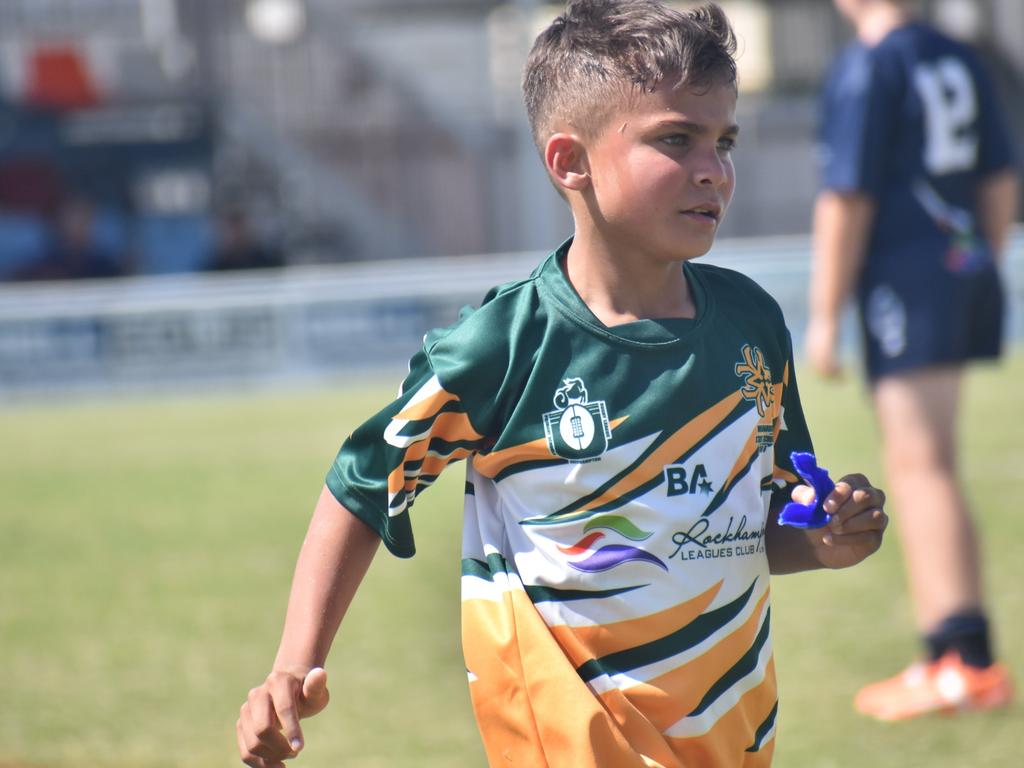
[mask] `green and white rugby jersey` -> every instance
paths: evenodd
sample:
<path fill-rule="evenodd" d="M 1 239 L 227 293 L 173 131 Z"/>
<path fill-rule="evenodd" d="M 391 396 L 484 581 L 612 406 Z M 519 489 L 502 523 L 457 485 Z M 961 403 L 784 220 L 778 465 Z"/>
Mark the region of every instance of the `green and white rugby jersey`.
<path fill-rule="evenodd" d="M 697 307 L 696 319 L 647 320 L 606 328 L 586 307 L 563 274 L 567 242 L 525 280 L 491 290 L 478 310 L 466 310 L 456 325 L 429 333 L 397 400 L 357 429 L 344 444 L 326 479 L 337 500 L 379 533 L 389 550 L 404 557 L 415 552 L 409 508 L 451 461 L 468 457 L 463 536 L 463 645 L 474 706 L 490 764 L 534 766 L 761 766 L 771 762 L 777 701 L 771 641 L 765 530 L 770 503 L 797 481 L 788 454 L 812 449 L 793 376 L 791 342 L 778 306 L 760 287 L 739 273 L 706 264 L 683 264 Z"/>

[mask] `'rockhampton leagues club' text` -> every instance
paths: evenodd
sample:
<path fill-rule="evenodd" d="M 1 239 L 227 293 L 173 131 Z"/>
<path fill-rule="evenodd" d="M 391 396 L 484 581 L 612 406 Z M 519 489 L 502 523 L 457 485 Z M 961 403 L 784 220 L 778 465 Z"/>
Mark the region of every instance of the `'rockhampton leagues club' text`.
<path fill-rule="evenodd" d="M 738 522 L 731 516 L 724 531 L 709 532 L 713 518 L 700 518 L 686 531 L 677 531 L 671 538 L 676 547 L 670 557 L 682 560 L 694 560 L 748 555 L 763 551 L 764 545 L 765 525 L 756 530 L 748 530 L 747 516 L 743 515 Z"/>

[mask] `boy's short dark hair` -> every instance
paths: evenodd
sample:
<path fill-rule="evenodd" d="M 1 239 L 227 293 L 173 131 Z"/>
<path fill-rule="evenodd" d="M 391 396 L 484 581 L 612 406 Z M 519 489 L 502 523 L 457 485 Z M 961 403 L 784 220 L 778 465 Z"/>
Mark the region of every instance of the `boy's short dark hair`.
<path fill-rule="evenodd" d="M 542 154 L 547 140 L 557 119 L 562 117 L 585 136 L 592 136 L 609 116 L 609 112 L 638 89 L 651 91 L 668 78 L 678 78 L 677 85 L 692 88 L 710 87 L 722 83 L 736 85 L 735 37 L 724 11 L 711 2 L 687 12 L 677 11 L 656 0 L 568 0 L 565 10 L 537 38 L 528 57 L 523 80 L 524 98 L 534 140 Z"/>

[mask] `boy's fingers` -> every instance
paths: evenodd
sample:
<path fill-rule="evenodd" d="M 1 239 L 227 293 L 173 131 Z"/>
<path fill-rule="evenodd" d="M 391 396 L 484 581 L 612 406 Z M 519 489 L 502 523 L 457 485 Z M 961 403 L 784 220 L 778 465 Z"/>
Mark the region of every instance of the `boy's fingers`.
<path fill-rule="evenodd" d="M 318 713 L 327 706 L 330 696 L 327 686 L 327 673 L 323 668 L 315 667 L 308 672 L 302 684 L 301 696 L 299 704 L 299 717 L 309 717 Z"/>
<path fill-rule="evenodd" d="M 825 502 L 824 509 L 831 516 L 830 524 L 835 528 L 845 525 L 846 521 L 870 508 L 882 508 L 885 501 L 885 495 L 881 490 L 870 486 L 856 488 L 852 488 L 845 483 L 837 483 L 836 489 Z"/>
<path fill-rule="evenodd" d="M 886 500 L 886 493 L 880 488 L 871 487 L 866 490 L 871 505 L 881 508 L 884 507 Z"/>
<path fill-rule="evenodd" d="M 292 675 L 277 675 L 271 677 L 269 682 L 275 715 L 282 731 L 284 739 L 293 753 L 297 753 L 303 747 L 303 740 L 301 728 L 299 724 L 298 701 L 301 694 L 299 681 Z"/>
<path fill-rule="evenodd" d="M 264 684 L 250 691 L 236 727 L 240 753 L 245 763 L 253 768 L 276 768 L 283 765 L 282 760 L 294 757 L 302 749 L 304 742 L 299 720 L 317 713 L 326 706 L 329 696 L 326 685 L 326 672 L 320 668 L 313 668 L 301 682 L 295 675 L 285 672 L 273 672 Z"/>
<path fill-rule="evenodd" d="M 246 744 L 251 754 L 268 760 L 278 760 L 291 755 L 292 751 L 280 729 L 281 725 L 277 717 L 271 695 L 264 685 L 250 691 L 248 700 L 241 713 L 241 726 Z"/>
<path fill-rule="evenodd" d="M 284 763 L 276 760 L 266 760 L 252 753 L 246 745 L 241 726 L 241 720 L 236 726 L 236 733 L 240 755 L 242 759 L 243 764 L 252 768 L 285 768 Z"/>
<path fill-rule="evenodd" d="M 826 499 L 823 505 L 824 511 L 830 515 L 837 514 L 850 497 L 853 491 L 850 485 L 844 481 L 840 481 L 835 484 L 835 488 Z"/>
<path fill-rule="evenodd" d="M 823 542 L 828 546 L 838 547 L 838 546 L 868 549 L 872 551 L 876 550 L 881 544 L 882 538 L 882 532 L 878 530 L 867 531 L 854 533 L 826 533 L 823 537 Z"/>
<path fill-rule="evenodd" d="M 885 498 L 884 492 L 880 489 L 869 486 L 866 487 L 856 488 L 852 491 L 850 498 L 856 505 L 863 506 L 871 505 L 880 507 L 884 504 Z"/>
<path fill-rule="evenodd" d="M 815 491 L 811 486 L 805 485 L 798 485 L 791 491 L 791 497 L 793 501 L 803 504 L 812 504 L 815 500 Z"/>
<path fill-rule="evenodd" d="M 246 741 L 243 731 L 242 718 L 240 717 L 236 724 L 236 737 L 240 756 L 243 763 L 251 768 L 260 768 L 262 765 L 262 760 L 251 753 Z"/>
<path fill-rule="evenodd" d="M 847 534 L 863 532 L 884 531 L 888 524 L 888 517 L 881 508 L 875 507 L 860 511 L 842 520 L 834 518 L 830 522 L 829 527 L 832 532 L 838 534 Z"/>
<path fill-rule="evenodd" d="M 251 752 L 258 756 L 263 756 L 260 746 L 265 740 L 265 735 L 276 730 L 277 723 L 269 693 L 264 686 L 249 690 L 247 701 L 241 712 L 241 722 L 248 746 Z"/>
<path fill-rule="evenodd" d="M 865 475 L 855 473 L 844 476 L 835 483 L 835 488 L 826 501 L 825 510 L 831 514 L 829 507 L 833 506 L 833 511 L 850 499 L 859 491 L 865 490 L 874 491 L 879 490 L 872 487 L 870 482 Z"/>
<path fill-rule="evenodd" d="M 858 473 L 851 474 L 845 475 L 837 482 L 837 486 L 844 485 L 852 490 L 871 487 L 871 483 L 865 475 Z"/>
<path fill-rule="evenodd" d="M 268 754 L 268 748 L 262 741 L 258 733 L 258 729 L 254 724 L 248 703 L 242 707 L 236 729 L 239 745 L 240 753 L 244 763 L 252 768 L 263 768 L 264 764 L 263 757 Z"/>

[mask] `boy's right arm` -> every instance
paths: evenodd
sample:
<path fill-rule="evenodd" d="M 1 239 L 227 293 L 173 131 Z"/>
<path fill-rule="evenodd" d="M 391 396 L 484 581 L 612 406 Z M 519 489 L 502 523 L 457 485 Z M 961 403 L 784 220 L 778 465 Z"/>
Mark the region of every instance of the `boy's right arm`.
<path fill-rule="evenodd" d="M 327 705 L 326 675 L 321 670 L 338 627 L 380 544 L 379 536 L 338 502 L 325 485 L 319 499 L 296 565 L 281 643 L 271 672 L 263 683 L 250 691 L 236 726 L 239 749 L 243 762 L 253 768 L 278 768 L 286 758 L 294 757 L 304 744 L 298 719 L 315 715 Z"/>

